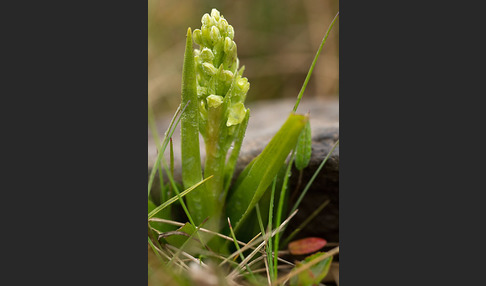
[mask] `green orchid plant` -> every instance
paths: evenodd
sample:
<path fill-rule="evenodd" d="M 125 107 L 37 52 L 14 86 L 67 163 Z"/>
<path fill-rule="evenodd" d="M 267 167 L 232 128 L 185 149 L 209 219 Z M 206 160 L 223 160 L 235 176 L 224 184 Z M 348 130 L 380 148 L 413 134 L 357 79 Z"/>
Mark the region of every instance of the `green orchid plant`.
<path fill-rule="evenodd" d="M 250 111 L 244 107 L 244 102 L 250 86 L 247 78 L 243 76 L 244 67 L 239 68 L 239 63 L 236 44 L 233 40 L 234 36 L 234 29 L 217 10 L 213 8 L 211 15 L 205 14 L 202 18 L 202 27 L 194 31 L 193 38 L 199 49 L 192 50 L 191 32 L 189 28 L 187 37 L 186 56 L 184 66 L 184 83 L 188 88 L 182 90 L 182 105 L 189 104 L 181 122 L 182 179 L 185 189 L 204 179 L 213 176 L 210 180 L 187 197 L 188 208 L 197 224 L 209 217 L 216 230 L 222 214 L 235 165 L 248 122 Z M 204 139 L 206 151 L 206 157 L 204 165 L 204 175 L 201 169 L 198 134 L 200 133 Z M 233 143 L 234 144 L 229 158 L 226 157 Z"/>

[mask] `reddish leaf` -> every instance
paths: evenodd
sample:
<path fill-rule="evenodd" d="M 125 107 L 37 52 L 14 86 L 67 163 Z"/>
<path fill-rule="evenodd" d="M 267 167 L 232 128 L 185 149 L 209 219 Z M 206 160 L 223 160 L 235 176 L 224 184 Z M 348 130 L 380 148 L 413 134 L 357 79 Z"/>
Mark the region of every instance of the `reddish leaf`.
<path fill-rule="evenodd" d="M 308 254 L 316 251 L 320 249 L 325 245 L 326 245 L 327 241 L 321 238 L 313 237 L 308 237 L 310 238 L 306 238 L 294 241 L 289 243 L 288 248 L 291 254 L 296 255 Z"/>

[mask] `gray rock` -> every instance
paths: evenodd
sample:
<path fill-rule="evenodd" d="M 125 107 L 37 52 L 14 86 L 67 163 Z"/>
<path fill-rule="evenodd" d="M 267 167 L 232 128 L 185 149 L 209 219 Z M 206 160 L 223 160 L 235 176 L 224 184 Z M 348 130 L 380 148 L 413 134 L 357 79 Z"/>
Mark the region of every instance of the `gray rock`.
<path fill-rule="evenodd" d="M 290 223 L 286 232 L 287 234 L 300 225 L 320 204 L 329 199 L 331 203 L 305 228 L 295 238 L 314 236 L 321 237 L 331 242 L 338 242 L 339 238 L 339 145 L 331 155 L 304 198 L 299 207 L 299 212 Z M 249 123 L 237 164 L 235 177 L 255 157 L 261 152 L 288 117 L 295 103 L 294 99 L 273 101 L 262 101 L 252 104 L 247 104 L 251 112 Z M 302 179 L 299 190 L 301 192 L 320 164 L 330 151 L 335 142 L 339 139 L 339 104 L 337 100 L 303 99 L 297 113 L 310 113 L 310 118 L 312 134 L 312 156 L 309 166 L 303 170 Z M 175 179 L 180 181 L 180 132 L 178 128 L 174 133 L 173 139 L 174 145 L 174 153 Z M 154 141 L 149 130 L 148 158 L 149 174 L 156 158 L 156 150 Z M 158 126 L 159 136 L 162 137 L 169 123 L 172 116 L 158 120 Z M 293 192 L 298 184 L 299 171 L 294 168 L 290 181 L 290 192 Z M 202 158 L 206 154 L 202 146 L 201 151 Z M 167 149 L 165 158 L 169 158 Z"/>

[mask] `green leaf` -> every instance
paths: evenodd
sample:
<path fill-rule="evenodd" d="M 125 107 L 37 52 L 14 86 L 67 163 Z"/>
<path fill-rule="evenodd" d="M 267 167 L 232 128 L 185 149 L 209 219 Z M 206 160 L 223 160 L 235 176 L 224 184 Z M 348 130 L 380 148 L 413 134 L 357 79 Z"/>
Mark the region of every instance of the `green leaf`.
<path fill-rule="evenodd" d="M 177 229 L 177 233 L 173 234 L 174 235 L 168 235 L 163 239 L 166 241 L 170 244 L 178 248 L 181 248 L 186 242 L 193 233 L 194 233 L 195 229 L 190 223 L 187 223 L 181 227 Z M 185 235 L 181 234 L 183 233 L 187 234 Z"/>
<path fill-rule="evenodd" d="M 312 266 L 308 269 L 291 278 L 289 282 L 291 286 L 310 286 L 319 284 L 324 278 L 328 274 L 331 264 L 333 256 L 331 256 L 325 259 Z M 309 256 L 303 261 L 297 263 L 295 268 L 297 269 L 301 267 L 315 259 L 317 259 L 322 256 L 326 254 L 325 252 L 319 252 L 315 254 L 310 256 Z"/>
<path fill-rule="evenodd" d="M 296 150 L 295 165 L 298 170 L 302 170 L 308 166 L 311 158 L 312 144 L 310 122 L 307 122 L 303 131 L 299 136 L 297 143 Z"/>
<path fill-rule="evenodd" d="M 185 52 L 183 67 L 182 88 L 182 106 L 188 105 L 186 109 L 181 116 L 181 149 L 182 171 L 182 179 L 184 188 L 188 188 L 196 184 L 202 180 L 202 171 L 200 155 L 199 134 L 199 111 L 197 95 L 196 73 L 194 55 L 192 43 L 192 36 L 191 29 L 188 27 Z M 209 207 L 204 197 L 205 190 L 205 186 L 203 186 L 187 197 L 188 208 L 194 218 L 196 224 L 201 223 L 205 218 L 205 208 Z"/>
<path fill-rule="evenodd" d="M 265 148 L 245 169 L 240 176 L 228 202 L 227 207 L 227 212 L 231 220 L 236 222 L 235 233 L 237 231 L 241 223 L 246 217 L 260 199 L 280 169 L 291 150 L 295 148 L 298 136 L 300 134 L 308 120 L 307 116 L 291 113 L 287 120 Z"/>

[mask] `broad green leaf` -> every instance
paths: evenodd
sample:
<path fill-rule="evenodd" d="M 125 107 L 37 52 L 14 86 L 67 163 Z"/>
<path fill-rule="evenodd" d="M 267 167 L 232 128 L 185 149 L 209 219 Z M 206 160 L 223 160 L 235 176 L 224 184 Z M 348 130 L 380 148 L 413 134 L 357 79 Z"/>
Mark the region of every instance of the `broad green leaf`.
<path fill-rule="evenodd" d="M 298 170 L 301 170 L 307 167 L 309 163 L 311 158 L 312 147 L 311 133 L 310 122 L 308 121 L 298 139 L 295 154 L 296 152 L 295 159 L 295 165 Z"/>
<path fill-rule="evenodd" d="M 182 106 L 188 105 L 181 117 L 181 149 L 182 171 L 182 179 L 184 188 L 189 188 L 202 180 L 202 173 L 199 144 L 199 110 L 197 96 L 196 71 L 192 41 L 192 36 L 191 29 L 188 27 L 183 67 L 182 88 Z M 197 225 L 205 219 L 205 209 L 210 207 L 204 198 L 205 186 L 203 186 L 187 197 L 187 201 L 188 207 Z"/>
<path fill-rule="evenodd" d="M 318 285 L 324 278 L 328 274 L 331 264 L 333 256 L 324 259 L 316 264 L 312 266 L 308 269 L 291 278 L 289 282 L 290 282 L 290 286 L 307 286 Z M 319 252 L 315 254 L 310 256 L 309 256 L 303 261 L 297 263 L 295 268 L 297 269 L 305 266 L 305 264 L 326 254 L 325 252 Z"/>
<path fill-rule="evenodd" d="M 287 120 L 265 148 L 244 170 L 237 181 L 237 184 L 228 201 L 227 208 L 227 213 L 231 220 L 236 222 L 235 233 L 237 231 L 241 223 L 246 217 L 260 199 L 280 169 L 291 150 L 295 148 L 298 136 L 300 134 L 308 120 L 307 116 L 291 113 Z"/>

